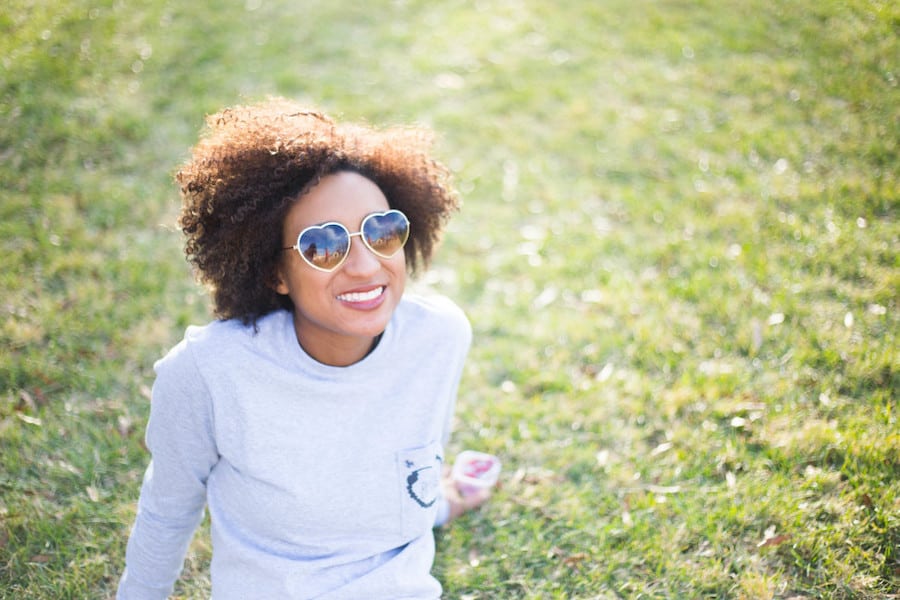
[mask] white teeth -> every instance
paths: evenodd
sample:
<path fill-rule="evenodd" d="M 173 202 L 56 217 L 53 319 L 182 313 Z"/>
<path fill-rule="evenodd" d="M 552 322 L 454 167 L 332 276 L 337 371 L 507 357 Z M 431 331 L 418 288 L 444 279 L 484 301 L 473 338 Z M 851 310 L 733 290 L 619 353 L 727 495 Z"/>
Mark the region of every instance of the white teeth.
<path fill-rule="evenodd" d="M 358 293 L 351 293 L 338 295 L 337 298 L 342 301 L 355 303 L 356 302 L 363 302 L 375 299 L 383 293 L 384 289 L 383 286 L 374 289 L 368 292 Z"/>

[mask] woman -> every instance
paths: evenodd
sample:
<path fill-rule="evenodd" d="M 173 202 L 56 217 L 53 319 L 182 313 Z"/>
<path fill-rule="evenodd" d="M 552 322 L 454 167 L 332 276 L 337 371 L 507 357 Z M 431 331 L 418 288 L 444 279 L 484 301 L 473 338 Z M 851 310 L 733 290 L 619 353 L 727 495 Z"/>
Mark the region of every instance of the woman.
<path fill-rule="evenodd" d="M 404 295 L 407 272 L 428 264 L 444 223 L 457 204 L 445 168 L 428 157 L 428 141 L 420 132 L 339 125 L 323 115 L 278 99 L 220 112 L 207 119 L 208 130 L 177 177 L 184 201 L 180 224 L 186 236 L 186 255 L 212 293 L 217 322 L 188 329 L 183 341 L 158 362 L 146 438 L 152 459 L 145 475 L 118 593 L 119 598 L 165 598 L 171 593 L 190 540 L 208 505 L 213 545 L 211 572 L 213 598 L 439 598 L 442 587 L 430 574 L 434 553 L 433 528 L 485 502 L 490 492 L 461 497 L 443 477 L 444 447 L 449 435 L 457 388 L 472 334 L 464 314 L 447 299 Z"/>

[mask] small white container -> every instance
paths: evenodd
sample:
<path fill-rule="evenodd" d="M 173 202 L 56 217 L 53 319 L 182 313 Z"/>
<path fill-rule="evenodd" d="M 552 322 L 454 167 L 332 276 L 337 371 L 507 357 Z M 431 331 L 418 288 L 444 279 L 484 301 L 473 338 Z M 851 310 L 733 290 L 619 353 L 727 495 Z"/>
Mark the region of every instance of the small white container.
<path fill-rule="evenodd" d="M 470 495 L 478 491 L 492 487 L 497 482 L 501 468 L 501 463 L 497 456 L 477 451 L 467 450 L 460 453 L 455 460 L 452 471 L 452 475 L 461 494 L 465 496 Z"/>

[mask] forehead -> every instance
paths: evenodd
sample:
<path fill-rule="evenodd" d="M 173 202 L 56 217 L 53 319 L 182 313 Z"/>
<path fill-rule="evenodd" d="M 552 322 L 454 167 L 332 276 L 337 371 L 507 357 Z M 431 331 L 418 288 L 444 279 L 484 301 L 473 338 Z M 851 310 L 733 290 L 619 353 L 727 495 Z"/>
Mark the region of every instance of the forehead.
<path fill-rule="evenodd" d="M 387 199 L 379 187 L 373 181 L 355 172 L 343 171 L 325 176 L 294 203 L 287 213 L 284 224 L 286 233 L 295 235 L 306 227 L 331 221 L 340 222 L 352 231 L 356 230 L 365 216 L 373 212 L 385 211 L 390 207 Z"/>

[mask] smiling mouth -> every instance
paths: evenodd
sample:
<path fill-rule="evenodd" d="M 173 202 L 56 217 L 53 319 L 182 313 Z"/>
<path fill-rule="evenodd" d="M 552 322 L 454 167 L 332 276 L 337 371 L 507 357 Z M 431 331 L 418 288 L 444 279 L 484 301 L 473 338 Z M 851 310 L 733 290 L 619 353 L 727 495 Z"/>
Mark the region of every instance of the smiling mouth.
<path fill-rule="evenodd" d="M 384 292 L 385 288 L 384 286 L 379 286 L 367 292 L 356 292 L 337 295 L 337 299 L 345 302 L 356 303 L 370 301 L 376 299 Z"/>

